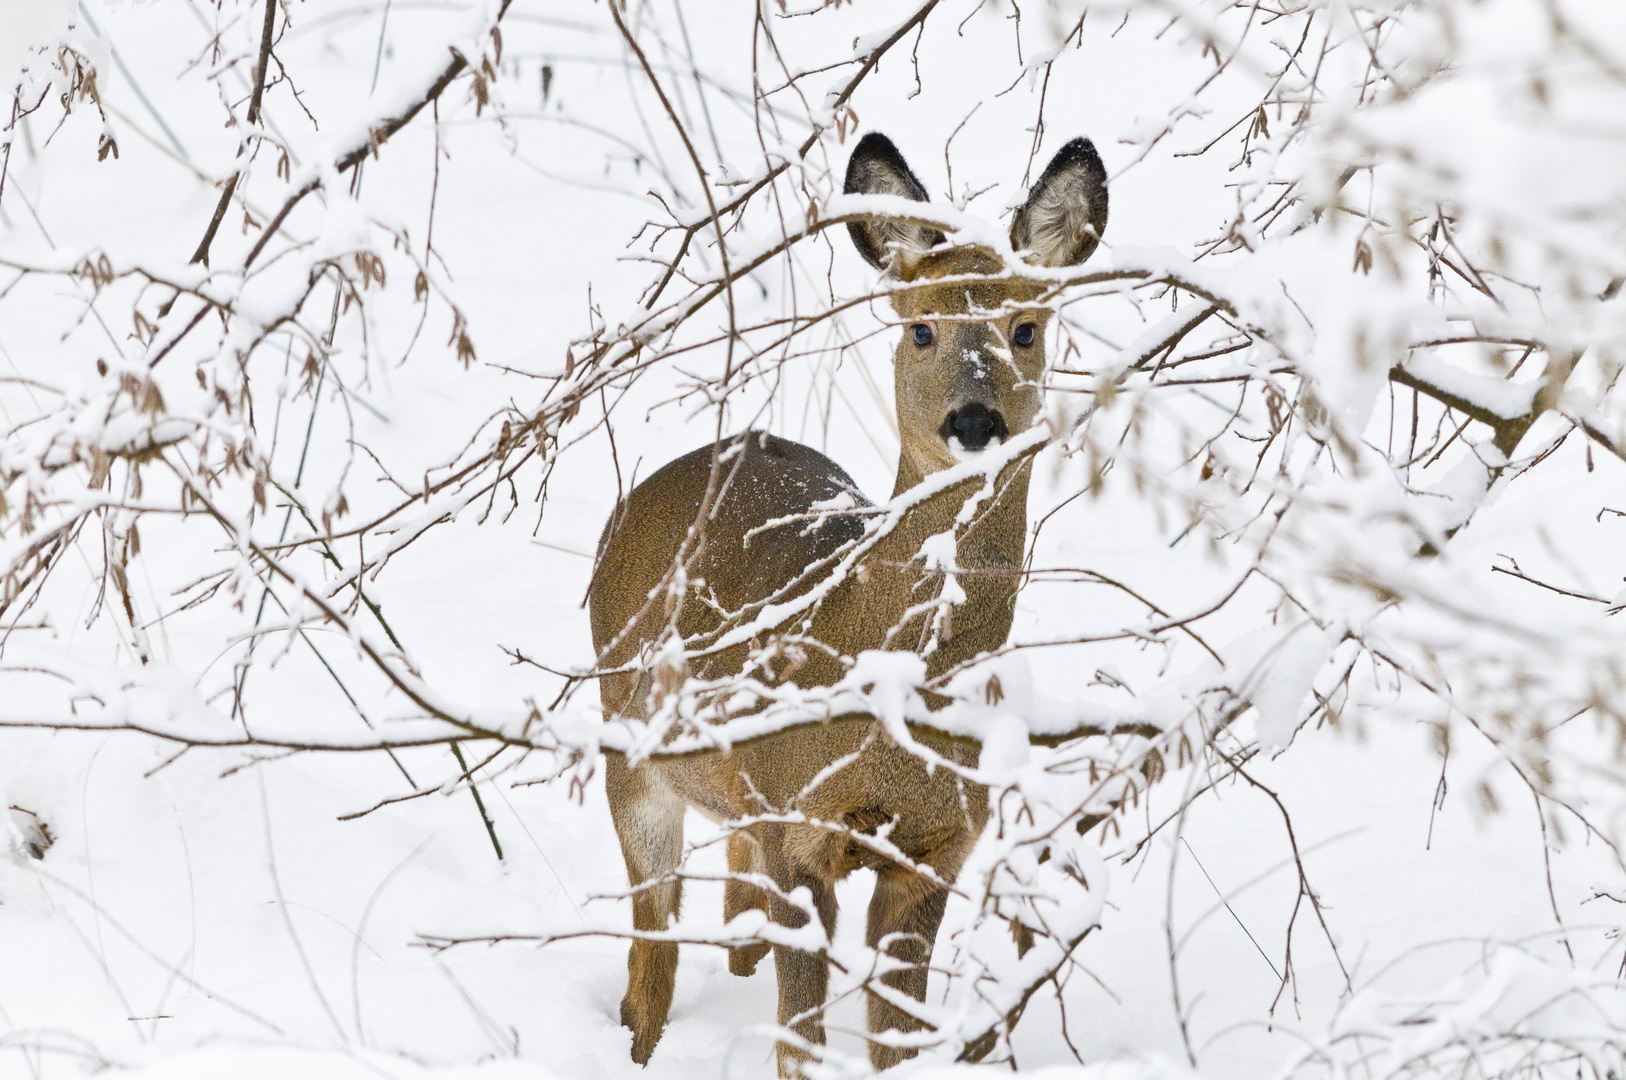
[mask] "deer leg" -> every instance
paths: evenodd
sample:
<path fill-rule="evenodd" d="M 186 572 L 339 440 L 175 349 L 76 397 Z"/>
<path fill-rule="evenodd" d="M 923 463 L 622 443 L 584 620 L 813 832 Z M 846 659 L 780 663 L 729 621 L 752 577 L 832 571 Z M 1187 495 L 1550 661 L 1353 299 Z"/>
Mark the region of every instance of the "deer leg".
<path fill-rule="evenodd" d="M 765 869 L 760 846 L 750 833 L 740 830 L 729 837 L 727 845 L 728 868 L 731 874 L 762 874 Z M 767 912 L 769 907 L 767 894 L 760 888 L 742 881 L 730 879 L 724 885 L 724 912 L 725 922 L 746 911 L 755 909 Z M 733 975 L 746 976 L 753 974 L 759 962 L 768 952 L 770 947 L 766 942 L 729 948 L 729 970 Z"/>
<path fill-rule="evenodd" d="M 775 944 L 773 948 L 779 995 L 778 1021 L 809 1043 L 821 1045 L 826 1041 L 821 1011 L 826 1002 L 829 975 L 825 959 L 821 954 Z M 769 874 L 786 896 L 802 885 L 808 887 L 827 938 L 834 938 L 836 907 L 833 883 L 794 863 L 786 855 L 780 837 L 763 838 L 762 849 Z M 810 923 L 805 911 L 775 895 L 768 896 L 769 915 L 776 924 L 795 929 Z M 800 1063 L 810 1057 L 809 1053 L 781 1042 L 776 1049 L 780 1077 L 801 1076 Z"/>
<path fill-rule="evenodd" d="M 676 870 L 681 857 L 685 804 L 649 765 L 633 771 L 619 755 L 606 755 L 606 781 L 612 817 L 620 841 L 630 884 L 635 887 Z M 621 1006 L 621 1023 L 633 1032 L 632 1059 L 646 1065 L 663 1031 L 672 1001 L 678 957 L 678 944 L 635 939 L 629 949 L 627 990 Z M 633 923 L 636 931 L 652 932 L 665 931 L 681 909 L 681 883 L 673 879 L 641 889 L 633 899 Z"/>
<path fill-rule="evenodd" d="M 872 948 L 884 947 L 885 954 L 912 966 L 882 975 L 881 984 L 923 1002 L 927 992 L 928 966 L 948 895 L 948 889 L 900 866 L 880 868 L 868 916 L 866 942 Z M 867 994 L 868 1028 L 872 1032 L 920 1030 L 930 1026 L 873 991 Z M 888 1046 L 873 1040 L 868 1048 L 871 1060 L 876 1069 L 885 1069 L 915 1055 L 915 1049 Z"/>

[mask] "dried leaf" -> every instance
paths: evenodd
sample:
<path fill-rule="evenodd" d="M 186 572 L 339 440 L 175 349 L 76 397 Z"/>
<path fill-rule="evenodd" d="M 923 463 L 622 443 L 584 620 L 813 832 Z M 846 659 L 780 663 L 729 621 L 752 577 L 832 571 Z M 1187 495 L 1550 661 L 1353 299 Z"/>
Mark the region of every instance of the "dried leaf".
<path fill-rule="evenodd" d="M 137 405 L 138 411 L 148 415 L 156 417 L 165 411 L 165 403 L 156 383 L 152 380 L 148 379 L 141 384 Z"/>
<path fill-rule="evenodd" d="M 1356 240 L 1353 269 L 1359 270 L 1364 274 L 1369 274 L 1373 264 L 1373 252 L 1364 235 Z"/>
<path fill-rule="evenodd" d="M 92 489 L 101 487 L 106 481 L 110 472 L 111 457 L 98 445 L 93 451 L 89 484 Z"/>

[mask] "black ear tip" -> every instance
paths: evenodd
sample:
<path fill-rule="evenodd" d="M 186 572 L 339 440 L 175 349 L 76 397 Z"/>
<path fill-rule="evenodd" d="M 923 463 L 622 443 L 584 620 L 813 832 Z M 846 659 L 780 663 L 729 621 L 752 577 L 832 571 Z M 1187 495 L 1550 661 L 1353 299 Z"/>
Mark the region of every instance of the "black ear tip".
<path fill-rule="evenodd" d="M 863 190 L 865 177 L 878 165 L 889 171 L 906 175 L 913 181 L 913 174 L 895 144 L 885 135 L 877 131 L 872 131 L 863 136 L 855 146 L 850 157 L 844 185 L 845 194 Z"/>
<path fill-rule="evenodd" d="M 1093 175 L 1100 184 L 1105 185 L 1106 171 L 1103 162 L 1092 141 L 1084 137 L 1076 137 L 1064 145 L 1057 153 L 1045 171 L 1047 175 L 1063 169 L 1081 167 Z"/>
<path fill-rule="evenodd" d="M 895 145 L 890 138 L 878 131 L 871 131 L 863 136 L 856 145 L 853 152 L 854 156 L 873 154 L 884 154 L 896 156 L 900 156 Z"/>

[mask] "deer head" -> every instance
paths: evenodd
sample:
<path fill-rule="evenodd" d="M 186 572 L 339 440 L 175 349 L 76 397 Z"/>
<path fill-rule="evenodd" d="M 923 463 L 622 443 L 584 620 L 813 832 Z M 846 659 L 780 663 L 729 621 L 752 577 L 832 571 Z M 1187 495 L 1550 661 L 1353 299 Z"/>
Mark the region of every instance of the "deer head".
<path fill-rule="evenodd" d="M 953 465 L 957 459 L 980 452 L 1029 427 L 1038 413 L 1049 311 L 1034 302 L 1046 286 L 1019 273 L 1008 274 L 1004 260 L 991 249 L 974 245 L 949 245 L 941 231 L 919 224 L 879 219 L 848 223 L 858 253 L 903 286 L 890 295 L 904 329 L 895 353 L 895 388 L 901 440 L 900 483 Z M 1104 165 L 1089 139 L 1077 138 L 1056 154 L 1015 214 L 1010 232 L 1012 247 L 1030 264 L 1048 267 L 1077 265 L 1093 254 L 1106 224 L 1108 203 Z M 895 195 L 922 202 L 929 201 L 924 188 L 888 137 L 872 132 L 859 141 L 848 164 L 844 192 Z"/>

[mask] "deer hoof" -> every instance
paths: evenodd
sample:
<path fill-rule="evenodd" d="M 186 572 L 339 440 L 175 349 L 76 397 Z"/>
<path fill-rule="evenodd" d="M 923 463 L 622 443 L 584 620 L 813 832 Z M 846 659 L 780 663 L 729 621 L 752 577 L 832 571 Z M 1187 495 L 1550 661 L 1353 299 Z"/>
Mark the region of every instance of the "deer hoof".
<path fill-rule="evenodd" d="M 640 1017 L 637 1005 L 630 994 L 623 1001 L 621 1007 L 621 1023 L 633 1033 L 631 1053 L 632 1060 L 639 1065 L 647 1065 L 663 1032 L 663 1024 L 650 1023 L 647 1018 Z"/>

